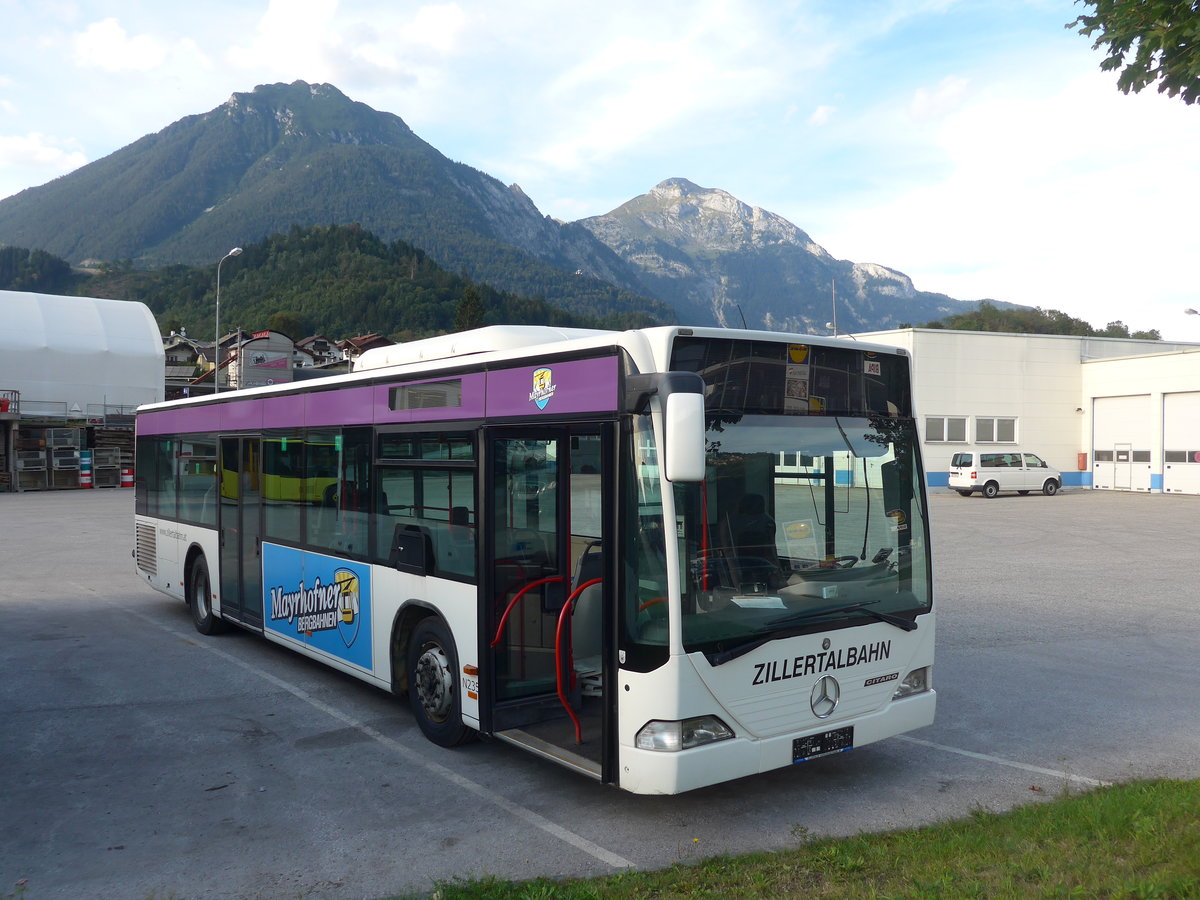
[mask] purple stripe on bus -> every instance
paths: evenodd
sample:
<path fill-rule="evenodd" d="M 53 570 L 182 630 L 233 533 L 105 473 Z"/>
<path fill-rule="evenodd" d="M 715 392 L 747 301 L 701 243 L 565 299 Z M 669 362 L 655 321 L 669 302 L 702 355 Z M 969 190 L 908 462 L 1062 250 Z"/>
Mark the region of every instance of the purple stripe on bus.
<path fill-rule="evenodd" d="M 562 414 L 616 410 L 618 365 L 615 357 L 535 365 L 487 373 L 462 375 L 462 406 L 408 410 L 390 410 L 388 393 L 392 387 L 447 380 L 447 375 L 428 379 L 279 396 L 258 397 L 218 404 L 194 406 L 143 413 L 138 418 L 138 431 L 144 435 L 208 432 L 296 427 L 325 427 L 355 424 L 443 421 L 491 416 L 523 416 L 532 418 Z"/>
<path fill-rule="evenodd" d="M 460 376 L 443 376 L 416 382 L 405 382 L 375 386 L 375 420 L 377 424 L 480 418 L 484 415 L 485 377 L 483 373 L 473 373 Z M 389 394 L 391 389 L 400 385 L 412 386 L 443 381 L 459 380 L 461 384 L 461 405 L 456 407 L 425 408 L 406 410 L 394 410 L 390 409 Z"/>
<path fill-rule="evenodd" d="M 262 420 L 262 428 L 285 428 L 294 427 L 295 423 L 303 421 L 303 414 L 305 406 L 305 395 L 287 395 L 282 397 L 265 398 Z"/>
<path fill-rule="evenodd" d="M 203 406 L 183 409 L 175 409 L 143 413 L 137 417 L 138 434 L 147 435 L 168 434 L 190 432 L 219 432 L 220 414 L 218 406 Z"/>
<path fill-rule="evenodd" d="M 245 430 L 256 430 L 262 428 L 263 408 L 263 400 L 256 398 L 238 402 L 225 404 L 220 407 L 220 429 L 224 431 Z"/>
<path fill-rule="evenodd" d="M 551 362 L 547 365 L 531 365 L 517 369 L 489 372 L 487 383 L 487 416 L 526 416 L 532 418 L 562 414 L 616 410 L 617 393 L 617 361 L 615 357 L 566 362 Z"/>
<path fill-rule="evenodd" d="M 333 426 L 347 424 L 371 424 L 373 415 L 372 389 L 369 385 L 338 390 L 327 390 L 305 395 L 305 414 L 303 420 L 294 424 L 304 424 L 310 427 Z"/>

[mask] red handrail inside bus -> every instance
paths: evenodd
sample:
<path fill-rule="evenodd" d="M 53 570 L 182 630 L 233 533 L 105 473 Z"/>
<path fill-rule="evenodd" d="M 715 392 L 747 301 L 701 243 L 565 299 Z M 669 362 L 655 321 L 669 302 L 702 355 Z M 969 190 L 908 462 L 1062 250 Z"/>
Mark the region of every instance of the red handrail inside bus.
<path fill-rule="evenodd" d="M 701 542 L 700 555 L 702 563 L 701 591 L 708 591 L 710 587 L 710 581 L 708 563 L 708 510 L 707 481 L 701 481 Z"/>
<path fill-rule="evenodd" d="M 574 724 L 577 745 L 582 743 L 581 723 L 564 692 L 564 667 L 562 661 L 562 637 L 564 624 L 576 601 L 582 592 L 587 588 L 602 582 L 603 578 L 595 578 L 582 583 L 569 595 L 560 612 L 556 630 L 555 651 L 556 686 L 559 699 Z M 573 677 L 573 658 L 571 662 Z"/>
<path fill-rule="evenodd" d="M 507 606 L 500 620 L 495 637 L 490 643 L 490 647 L 496 647 L 501 641 L 504 628 L 511 613 L 517 602 L 527 593 L 534 588 L 550 583 L 561 582 L 567 577 L 563 575 L 551 575 L 533 581 L 526 585 L 517 592 Z"/>

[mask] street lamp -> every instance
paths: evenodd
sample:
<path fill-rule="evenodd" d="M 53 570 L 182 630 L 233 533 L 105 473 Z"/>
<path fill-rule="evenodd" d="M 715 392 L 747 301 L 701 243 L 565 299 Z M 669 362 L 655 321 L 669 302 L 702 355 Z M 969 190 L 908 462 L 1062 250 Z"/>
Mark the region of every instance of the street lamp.
<path fill-rule="evenodd" d="M 1200 312 L 1193 308 L 1189 308 L 1184 310 L 1185 314 L 1190 315 L 1200 315 Z"/>
<path fill-rule="evenodd" d="M 241 247 L 233 247 L 218 263 L 216 277 L 215 341 L 214 350 L 214 394 L 219 392 L 219 373 L 221 349 L 220 344 L 220 277 L 221 265 L 228 257 L 241 255 L 242 251 Z"/>

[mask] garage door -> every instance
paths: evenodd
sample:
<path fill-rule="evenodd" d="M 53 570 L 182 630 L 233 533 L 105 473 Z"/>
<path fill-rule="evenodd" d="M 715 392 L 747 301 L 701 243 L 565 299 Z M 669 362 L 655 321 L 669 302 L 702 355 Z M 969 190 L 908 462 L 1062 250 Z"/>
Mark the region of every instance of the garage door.
<path fill-rule="evenodd" d="M 1164 492 L 1200 494 L 1200 391 L 1164 395 L 1164 459 L 1163 488 Z"/>
<path fill-rule="evenodd" d="M 1150 395 L 1095 398 L 1093 410 L 1093 487 L 1097 489 L 1143 491 L 1149 491 L 1151 486 L 1151 447 L 1157 443 L 1155 432 L 1155 418 Z"/>

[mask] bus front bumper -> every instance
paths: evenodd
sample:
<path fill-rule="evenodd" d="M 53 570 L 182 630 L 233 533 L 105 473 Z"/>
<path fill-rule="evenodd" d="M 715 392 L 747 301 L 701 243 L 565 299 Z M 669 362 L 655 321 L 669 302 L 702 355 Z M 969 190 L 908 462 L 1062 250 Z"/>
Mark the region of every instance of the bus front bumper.
<path fill-rule="evenodd" d="M 933 724 L 937 692 L 930 690 L 920 694 L 893 701 L 879 712 L 843 721 L 827 721 L 820 729 L 759 739 L 739 737 L 676 752 L 643 750 L 624 742 L 620 747 L 619 783 L 622 789 L 641 794 L 675 794 L 749 775 L 762 773 L 796 764 L 793 759 L 794 741 L 841 728 L 853 727 L 853 746 L 833 752 L 839 753 Z"/>

